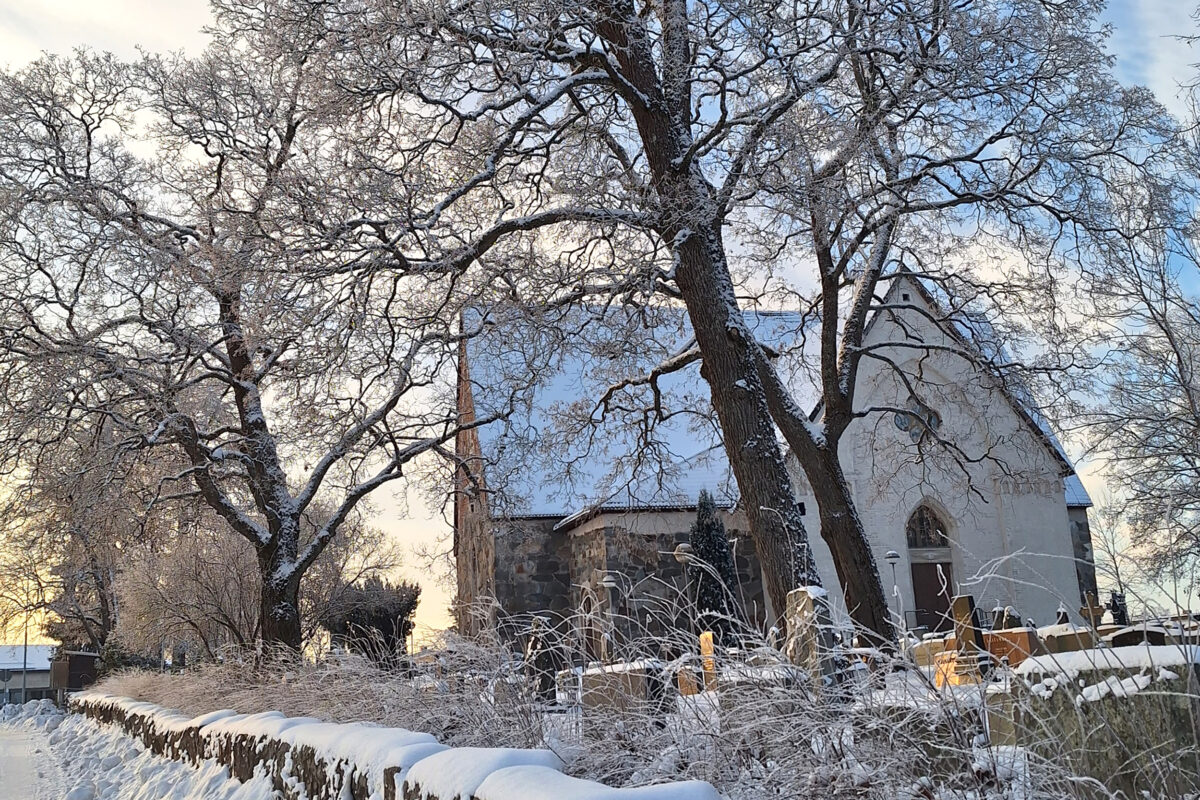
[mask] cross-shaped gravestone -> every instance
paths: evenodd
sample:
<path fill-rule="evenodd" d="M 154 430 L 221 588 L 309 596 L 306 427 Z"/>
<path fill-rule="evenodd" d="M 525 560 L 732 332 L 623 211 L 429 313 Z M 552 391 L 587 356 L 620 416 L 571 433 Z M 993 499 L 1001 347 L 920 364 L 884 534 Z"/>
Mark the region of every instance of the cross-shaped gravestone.
<path fill-rule="evenodd" d="M 1088 624 L 1093 628 L 1097 628 L 1101 623 L 1106 607 L 1097 603 L 1095 595 L 1089 591 L 1086 596 L 1087 603 L 1080 608 L 1080 613 Z"/>

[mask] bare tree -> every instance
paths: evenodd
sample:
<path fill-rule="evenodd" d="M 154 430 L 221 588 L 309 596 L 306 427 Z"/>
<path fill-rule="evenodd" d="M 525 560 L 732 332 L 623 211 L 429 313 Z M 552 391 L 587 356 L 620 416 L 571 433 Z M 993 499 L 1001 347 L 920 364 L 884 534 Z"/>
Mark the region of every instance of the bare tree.
<path fill-rule="evenodd" d="M 158 654 L 166 647 L 188 651 L 212 661 L 225 649 L 251 650 L 260 638 L 262 620 L 258 601 L 262 580 L 253 548 L 241 538 L 228 536 L 211 510 L 195 501 L 180 510 L 174 530 L 154 543 L 127 551 L 115 584 L 122 614 L 114 634 L 121 647 L 133 653 Z M 398 550 L 380 531 L 368 528 L 358 514 L 345 523 L 346 528 L 312 565 L 299 597 L 303 642 L 312 643 L 319 624 L 331 607 L 339 606 L 349 586 L 372 577 L 389 574 L 400 562 Z M 310 524 L 302 528 L 302 541 L 309 541 L 318 532 Z"/>
<path fill-rule="evenodd" d="M 644 385 L 699 358 L 776 609 L 795 585 L 818 582 L 775 431 L 781 431 L 817 495 L 822 527 L 856 622 L 888 638 L 887 604 L 838 453 L 848 425 L 868 415 L 907 413 L 905 408 L 864 408 L 857 404 L 856 382 L 863 359 L 885 362 L 896 349 L 935 351 L 944 346 L 914 339 L 868 348 L 863 343 L 871 314 L 899 309 L 886 292 L 900 265 L 939 286 L 936 322 L 953 328 L 984 309 L 1012 311 L 1016 299 L 1052 288 L 1057 262 L 1069 257 L 1072 237 L 1109 227 L 1106 174 L 1117 165 L 1134 169 L 1169 127 L 1145 91 L 1122 91 L 1105 72 L 1096 2 L 1020 2 L 883 4 L 806 2 L 792 3 L 589 2 L 574 5 L 477 1 L 427 4 L 369 3 L 329 14 L 330 24 L 355 48 L 348 82 L 440 123 L 467 143 L 491 135 L 494 146 L 477 153 L 476 176 L 519 175 L 520 197 L 563 197 L 627 231 L 611 261 L 614 272 L 644 276 L 624 302 L 655 292 L 680 300 L 687 310 L 696 344 L 633 381 Z M 813 421 L 742 314 L 780 257 L 804 265 L 803 298 L 823 416 Z M 1010 275 L 952 257 L 970 236 L 1028 260 Z M 952 347 L 957 356 L 1001 374 L 1017 370 L 1011 352 L 964 338 Z M 414 80 L 415 60 L 436 62 L 436 69 Z"/>
<path fill-rule="evenodd" d="M 4 546 L 0 551 L 0 567 L 7 590 L 0 602 L 0 615 L 37 612 L 51 637 L 75 646 L 87 646 L 99 653 L 117 626 L 119 614 L 115 583 L 123 561 L 134 548 L 157 539 L 165 526 L 166 508 L 144 514 L 144 463 L 105 462 L 104 430 L 80 429 L 41 450 L 38 459 L 23 464 L 24 478 L 8 477 L 2 511 L 5 521 Z M 19 587 L 23 600 L 11 596 Z"/>
<path fill-rule="evenodd" d="M 1124 212 L 1152 231 L 1139 239 L 1121 240 L 1100 254 L 1085 277 L 1084 296 L 1096 308 L 1078 334 L 1097 343 L 1104 356 L 1103 368 L 1097 371 L 1083 421 L 1092 452 L 1106 462 L 1106 476 L 1117 493 L 1123 532 L 1138 554 L 1137 566 L 1160 581 L 1190 583 L 1200 560 L 1200 461 L 1196 452 L 1200 434 L 1200 298 L 1196 291 L 1200 260 L 1195 248 L 1197 229 L 1191 206 L 1197 175 L 1194 145 L 1182 146 L 1165 181 L 1129 187 Z M 1191 598 L 1175 598 L 1177 606 L 1190 607 Z"/>
<path fill-rule="evenodd" d="M 474 265 L 509 229 L 502 223 L 441 239 L 413 220 L 419 209 L 459 200 L 463 220 L 503 204 L 466 197 L 477 186 L 450 173 L 434 176 L 406 169 L 402 146 L 436 150 L 438 131 L 380 132 L 396 109 L 341 90 L 330 79 L 340 73 L 325 35 L 292 6 L 218 3 L 212 44 L 200 58 L 147 56 L 133 65 L 81 51 L 71 58 L 49 57 L 0 78 L 0 187 L 5 209 L 0 225 L 0 317 L 4 347 L 0 370 L 5 396 L 2 442 L 6 467 L 19 472 L 82 425 L 108 430 L 113 463 L 143 451 L 167 452 L 154 479 L 156 504 L 197 497 L 254 550 L 261 582 L 260 631 L 263 641 L 297 647 L 303 637 L 299 583 L 372 490 L 410 476 L 421 456 L 452 440 L 460 429 L 503 416 L 503 401 L 491 415 L 461 424 L 454 405 L 453 360 L 464 331 L 459 311 L 491 293 L 505 294 L 504 272 Z M 404 253 L 392 238 L 397 229 L 418 239 L 413 251 Z M 537 226 L 538 219 L 509 224 L 514 231 Z"/>

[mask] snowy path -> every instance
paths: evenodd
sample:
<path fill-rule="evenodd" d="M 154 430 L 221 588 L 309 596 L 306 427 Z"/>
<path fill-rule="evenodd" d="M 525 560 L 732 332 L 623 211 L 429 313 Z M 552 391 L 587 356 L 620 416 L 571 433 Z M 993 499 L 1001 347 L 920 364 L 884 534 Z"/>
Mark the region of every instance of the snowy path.
<path fill-rule="evenodd" d="M 62 796 L 59 773 L 44 736 L 38 731 L 28 728 L 19 728 L 0 726 L 0 800 L 59 800 Z"/>
<path fill-rule="evenodd" d="M 196 766 L 156 756 L 112 726 L 102 725 L 78 715 L 66 715 L 47 701 L 35 701 L 25 706 L 6 706 L 0 709 L 0 800 L 279 800 L 268 778 L 258 776 L 245 783 L 232 779 L 228 769 L 210 760 Z"/>

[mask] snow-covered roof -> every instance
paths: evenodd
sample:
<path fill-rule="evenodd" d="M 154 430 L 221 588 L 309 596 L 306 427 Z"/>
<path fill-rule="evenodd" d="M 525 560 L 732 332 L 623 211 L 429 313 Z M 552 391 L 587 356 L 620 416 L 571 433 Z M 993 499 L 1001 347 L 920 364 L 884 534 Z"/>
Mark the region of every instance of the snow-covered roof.
<path fill-rule="evenodd" d="M 27 667 L 29 671 L 43 671 L 50 670 L 52 657 L 55 649 L 54 645 L 28 645 Z M 24 654 L 24 646 L 20 644 L 13 645 L 0 645 L 0 669 L 17 670 L 22 670 Z"/>
<path fill-rule="evenodd" d="M 1093 502 L 1078 475 L 1074 473 L 1063 479 L 1066 503 L 1067 507 L 1091 507 Z"/>
<path fill-rule="evenodd" d="M 541 328 L 520 318 L 503 321 L 466 344 L 467 367 L 477 418 L 510 403 L 509 387 L 535 374 L 536 381 L 517 401 L 517 410 L 506 419 L 477 429 L 494 516 L 569 518 L 572 525 L 598 511 L 693 508 L 701 490 L 710 490 L 719 506 L 733 506 L 739 498 L 706 385 L 696 362 L 657 378 L 658 397 L 647 386 L 627 387 L 616 394 L 612 408 L 597 425 L 581 421 L 602 417 L 597 405 L 610 386 L 644 374 L 695 346 L 686 312 L 681 307 L 612 307 L 580 307 L 565 311 L 555 323 Z M 1017 412 L 1036 430 L 1063 465 L 1066 505 L 1084 508 L 1092 504 L 1064 448 L 1027 389 L 1019 385 L 1004 392 Z M 761 343 L 784 354 L 802 347 L 802 316 L 790 311 L 746 311 L 747 323 Z M 973 319 L 970 325 L 953 328 L 958 337 L 1003 360 L 1002 346 L 985 319 Z M 938 302 L 916 276 L 910 279 L 932 305 Z M 796 397 L 811 396 L 810 386 L 794 385 Z M 469 326 L 481 319 L 477 314 L 464 320 Z M 657 401 L 661 415 L 647 412 Z M 643 426 L 648 419 L 654 422 L 649 433 Z"/>
<path fill-rule="evenodd" d="M 538 380 L 508 419 L 478 429 L 485 466 L 485 481 L 493 499 L 493 513 L 522 517 L 583 517 L 596 510 L 694 507 L 701 489 L 711 491 L 718 505 L 732 506 L 738 496 L 706 385 L 696 362 L 658 378 L 660 415 L 652 412 L 656 397 L 648 386 L 631 387 L 616 394 L 612 409 L 598 425 L 584 422 L 602 416 L 595 407 L 610 385 L 643 374 L 695 345 L 684 309 L 659 307 L 652 309 L 579 309 L 566 323 L 571 335 L 542 341 L 540 348 L 554 352 L 543 364 Z M 468 372 L 478 418 L 507 401 L 503 389 L 530 355 L 528 348 L 517 351 L 516 339 L 546 337 L 545 332 L 499 327 L 467 344 Z M 799 316 L 789 312 L 747 312 L 747 321 L 756 336 L 769 346 L 782 347 L 800 326 Z"/>

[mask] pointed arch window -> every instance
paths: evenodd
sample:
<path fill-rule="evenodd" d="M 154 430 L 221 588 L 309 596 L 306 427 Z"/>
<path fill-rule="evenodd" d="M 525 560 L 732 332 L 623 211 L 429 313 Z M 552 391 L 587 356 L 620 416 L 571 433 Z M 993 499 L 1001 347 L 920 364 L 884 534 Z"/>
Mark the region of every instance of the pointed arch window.
<path fill-rule="evenodd" d="M 910 549 L 927 548 L 946 548 L 950 546 L 946 524 L 928 505 L 922 505 L 915 510 L 909 519 L 906 528 L 907 544 Z"/>

